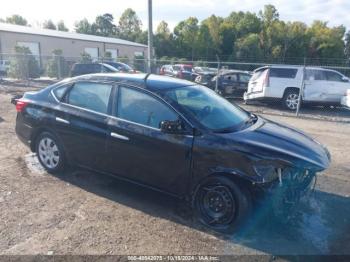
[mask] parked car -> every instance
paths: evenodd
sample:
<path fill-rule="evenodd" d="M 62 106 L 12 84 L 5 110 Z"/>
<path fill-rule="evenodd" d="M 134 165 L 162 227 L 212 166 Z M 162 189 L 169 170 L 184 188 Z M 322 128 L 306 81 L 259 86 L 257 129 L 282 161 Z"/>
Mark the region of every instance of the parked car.
<path fill-rule="evenodd" d="M 350 108 L 350 89 L 348 89 L 346 93 L 341 99 L 341 105 L 345 106 L 346 107 Z"/>
<path fill-rule="evenodd" d="M 195 79 L 198 75 L 192 71 L 192 65 L 182 64 L 177 64 L 173 65 L 163 65 L 160 70 L 160 75 L 165 75 L 182 79 L 191 80 L 189 81 L 194 81 Z"/>
<path fill-rule="evenodd" d="M 68 79 L 36 92 L 26 92 L 22 98 L 15 99 L 17 114 L 15 131 L 20 140 L 36 153 L 41 164 L 48 172 L 59 173 L 68 165 L 74 165 L 119 177 L 190 201 L 197 216 L 202 223 L 215 230 L 227 233 L 232 232 L 236 227 L 247 219 L 255 201 L 263 201 L 266 197 L 270 201 L 276 201 L 277 210 L 287 210 L 296 203 L 311 185 L 317 173 L 326 169 L 330 164 L 330 155 L 326 148 L 300 131 L 252 114 L 229 102 L 208 88 L 191 82 L 162 76 L 141 74 L 128 74 L 118 73 L 89 75 Z"/>
<path fill-rule="evenodd" d="M 300 66 L 279 66 L 269 66 L 256 69 L 250 81 L 249 80 L 248 90 L 244 97 L 246 101 L 258 100 L 269 101 L 282 101 L 282 105 L 286 108 L 292 110 L 296 110 L 298 104 L 300 87 L 302 83 L 302 79 L 304 74 L 304 68 Z M 305 72 L 305 88 L 302 95 L 302 103 L 305 103 L 321 105 L 340 105 L 341 98 L 350 86 L 349 79 L 337 71 L 328 69 L 320 68 L 306 67 Z"/>
<path fill-rule="evenodd" d="M 101 72 L 112 73 L 119 72 L 119 70 L 112 66 L 108 64 L 104 63 L 75 63 L 72 67 L 70 74 L 72 77 L 82 75 L 96 73 L 103 73 Z"/>
<path fill-rule="evenodd" d="M 113 62 L 108 61 L 104 62 L 104 63 L 114 67 L 115 68 L 119 71 L 121 72 L 130 73 L 136 73 L 137 71 L 130 66 L 124 63 L 118 62 Z"/>
<path fill-rule="evenodd" d="M 227 97 L 234 96 L 243 97 L 243 93 L 247 91 L 248 83 L 251 77 L 251 75 L 249 72 L 237 70 L 222 70 L 224 71 L 220 71 L 219 75 L 212 78 L 210 82 L 209 81 L 209 85 L 211 89 L 215 89 L 216 87 L 216 80 L 218 76 L 218 91 L 222 96 Z"/>
<path fill-rule="evenodd" d="M 211 83 L 211 79 L 216 76 L 216 73 L 210 72 L 202 72 L 200 73 L 196 73 L 199 75 L 195 78 L 195 82 L 209 87 Z"/>
<path fill-rule="evenodd" d="M 0 75 L 6 75 L 8 70 L 10 66 L 10 61 L 8 60 L 0 60 Z"/>
<path fill-rule="evenodd" d="M 173 65 L 163 65 L 160 69 L 159 74 L 162 75 L 171 76 L 171 77 L 175 76 L 174 72 Z"/>

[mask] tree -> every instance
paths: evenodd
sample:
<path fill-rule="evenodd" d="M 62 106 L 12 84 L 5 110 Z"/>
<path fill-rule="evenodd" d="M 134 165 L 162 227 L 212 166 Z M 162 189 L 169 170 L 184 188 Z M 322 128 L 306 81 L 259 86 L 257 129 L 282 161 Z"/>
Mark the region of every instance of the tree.
<path fill-rule="evenodd" d="M 193 61 L 195 53 L 194 55 L 195 48 L 197 44 L 199 28 L 198 23 L 198 19 L 194 17 L 189 17 L 189 18 L 183 21 L 182 21 L 175 27 L 174 32 L 176 39 L 180 46 L 181 46 L 182 50 L 181 50 L 183 55 L 189 57 L 189 54 L 191 54 L 191 61 L 192 59 Z"/>
<path fill-rule="evenodd" d="M 57 24 L 57 30 L 60 31 L 67 31 L 65 32 L 69 31 L 67 27 L 65 25 L 63 20 L 60 20 Z"/>
<path fill-rule="evenodd" d="M 32 78 L 36 78 L 40 76 L 40 70 L 38 62 L 32 54 L 29 48 L 20 46 L 15 46 L 15 56 L 13 56 L 13 58 L 10 63 L 9 72 L 9 76 L 17 79 L 21 79 L 23 80 Z"/>
<path fill-rule="evenodd" d="M 48 77 L 53 77 L 59 79 L 68 76 L 69 72 L 68 64 L 67 63 L 65 59 L 64 60 L 63 52 L 61 49 L 57 49 L 52 51 L 52 58 L 49 59 L 46 68 Z"/>
<path fill-rule="evenodd" d="M 117 27 L 113 23 L 113 19 L 114 21 L 113 15 L 107 13 L 96 17 L 95 26 L 96 24 L 96 32 L 98 35 L 105 36 L 115 36 L 116 34 Z"/>
<path fill-rule="evenodd" d="M 237 40 L 236 47 L 236 57 L 240 59 L 248 59 L 252 58 L 256 61 L 258 61 L 263 55 L 262 49 L 260 47 L 260 42 L 259 35 L 254 33 L 250 34 Z"/>
<path fill-rule="evenodd" d="M 96 25 L 94 23 L 90 24 L 88 20 L 85 18 L 75 23 L 75 30 L 77 33 L 86 34 L 97 35 Z"/>
<path fill-rule="evenodd" d="M 80 63 L 86 63 L 88 64 L 93 62 L 92 59 L 91 55 L 85 52 L 82 52 L 81 55 L 80 59 Z"/>
<path fill-rule="evenodd" d="M 43 23 L 43 28 L 48 29 L 55 30 L 57 29 L 56 26 L 51 19 L 47 20 Z"/>
<path fill-rule="evenodd" d="M 11 16 L 6 18 L 6 23 L 14 24 L 18 25 L 22 25 L 27 26 L 28 24 L 27 20 L 23 17 L 19 15 L 18 15 L 15 14 Z"/>
<path fill-rule="evenodd" d="M 119 20 L 119 28 L 118 26 L 119 32 L 119 37 L 120 37 L 127 40 L 134 41 L 137 37 L 142 31 L 141 26 L 142 28 L 142 23 L 141 21 L 136 14 L 136 13 L 133 9 L 129 8 L 122 13 L 122 14 Z"/>

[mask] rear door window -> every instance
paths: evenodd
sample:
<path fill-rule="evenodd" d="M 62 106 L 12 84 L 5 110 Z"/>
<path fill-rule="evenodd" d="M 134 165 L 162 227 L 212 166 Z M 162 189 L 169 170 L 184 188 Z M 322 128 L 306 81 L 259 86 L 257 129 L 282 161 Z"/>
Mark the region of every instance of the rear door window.
<path fill-rule="evenodd" d="M 97 83 L 89 82 L 84 82 L 80 83 L 75 83 L 68 95 L 67 100 L 68 104 L 69 104 L 97 112 L 107 114 L 109 101 L 112 88 L 112 85 L 108 84 Z"/>
<path fill-rule="evenodd" d="M 297 73 L 297 69 L 289 68 L 271 68 L 269 74 L 270 77 L 283 78 L 295 78 L 295 77 Z"/>

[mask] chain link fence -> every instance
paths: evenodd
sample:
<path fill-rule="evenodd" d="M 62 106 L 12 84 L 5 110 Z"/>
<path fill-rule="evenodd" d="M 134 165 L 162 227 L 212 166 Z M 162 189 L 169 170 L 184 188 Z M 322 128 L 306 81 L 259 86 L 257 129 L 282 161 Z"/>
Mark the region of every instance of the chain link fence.
<path fill-rule="evenodd" d="M 0 79 L 6 79 L 6 81 L 30 81 L 44 79 L 46 80 L 57 81 L 71 76 L 74 64 L 97 64 L 100 70 L 94 72 L 108 72 L 104 66 L 113 62 L 125 63 L 133 68 L 135 72 L 147 72 L 148 61 L 142 57 L 133 57 L 135 58 L 121 57 L 114 59 L 107 57 L 102 57 L 94 58 L 86 54 L 76 57 L 69 57 L 58 54 L 47 56 L 37 56 L 30 54 L 0 54 Z M 170 58 L 168 59 L 154 59 L 152 62 L 152 72 L 160 75 L 162 66 L 181 64 L 210 69 L 214 72 L 220 72 L 224 69 L 229 70 L 239 70 L 251 72 L 257 68 L 269 65 L 300 65 L 326 68 L 335 70 L 349 77 L 350 75 L 350 66 L 349 61 L 340 59 L 323 59 L 297 58 L 261 60 L 249 58 L 228 62 L 220 61 L 220 58 L 216 61 L 208 61 L 198 60 L 194 61 L 183 59 Z M 305 107 L 303 105 L 300 109 L 300 115 L 319 115 L 319 118 L 326 117 L 338 117 L 346 121 L 350 120 L 349 110 L 343 109 L 339 107 L 318 107 L 318 109 Z M 255 105 L 243 105 L 243 101 L 242 97 L 236 97 L 236 102 L 251 111 L 260 113 L 268 112 L 272 113 L 277 112 L 280 114 L 294 114 L 283 109 L 279 101 L 267 104 L 258 103 Z M 194 81 L 194 77 L 187 80 Z M 300 88 L 304 84 L 300 82 Z"/>

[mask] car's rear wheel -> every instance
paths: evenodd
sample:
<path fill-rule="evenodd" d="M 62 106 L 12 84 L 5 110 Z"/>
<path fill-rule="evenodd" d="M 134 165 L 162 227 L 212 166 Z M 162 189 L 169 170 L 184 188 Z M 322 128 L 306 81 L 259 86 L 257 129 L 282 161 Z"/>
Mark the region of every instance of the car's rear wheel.
<path fill-rule="evenodd" d="M 194 207 L 197 218 L 203 224 L 216 231 L 224 233 L 232 233 L 248 216 L 251 210 L 252 200 L 249 192 L 243 188 L 239 187 L 231 180 L 222 176 L 212 177 L 206 180 L 198 189 L 195 195 L 194 202 Z"/>
<path fill-rule="evenodd" d="M 61 171 L 65 168 L 65 155 L 62 146 L 56 136 L 49 132 L 43 132 L 37 137 L 36 142 L 36 151 L 38 159 L 41 164 L 47 171 L 51 173 L 55 173 Z"/>
<path fill-rule="evenodd" d="M 283 105 L 286 109 L 295 111 L 296 110 L 297 110 L 299 99 L 299 91 L 295 89 L 291 89 L 293 90 L 287 90 L 283 98 Z"/>

